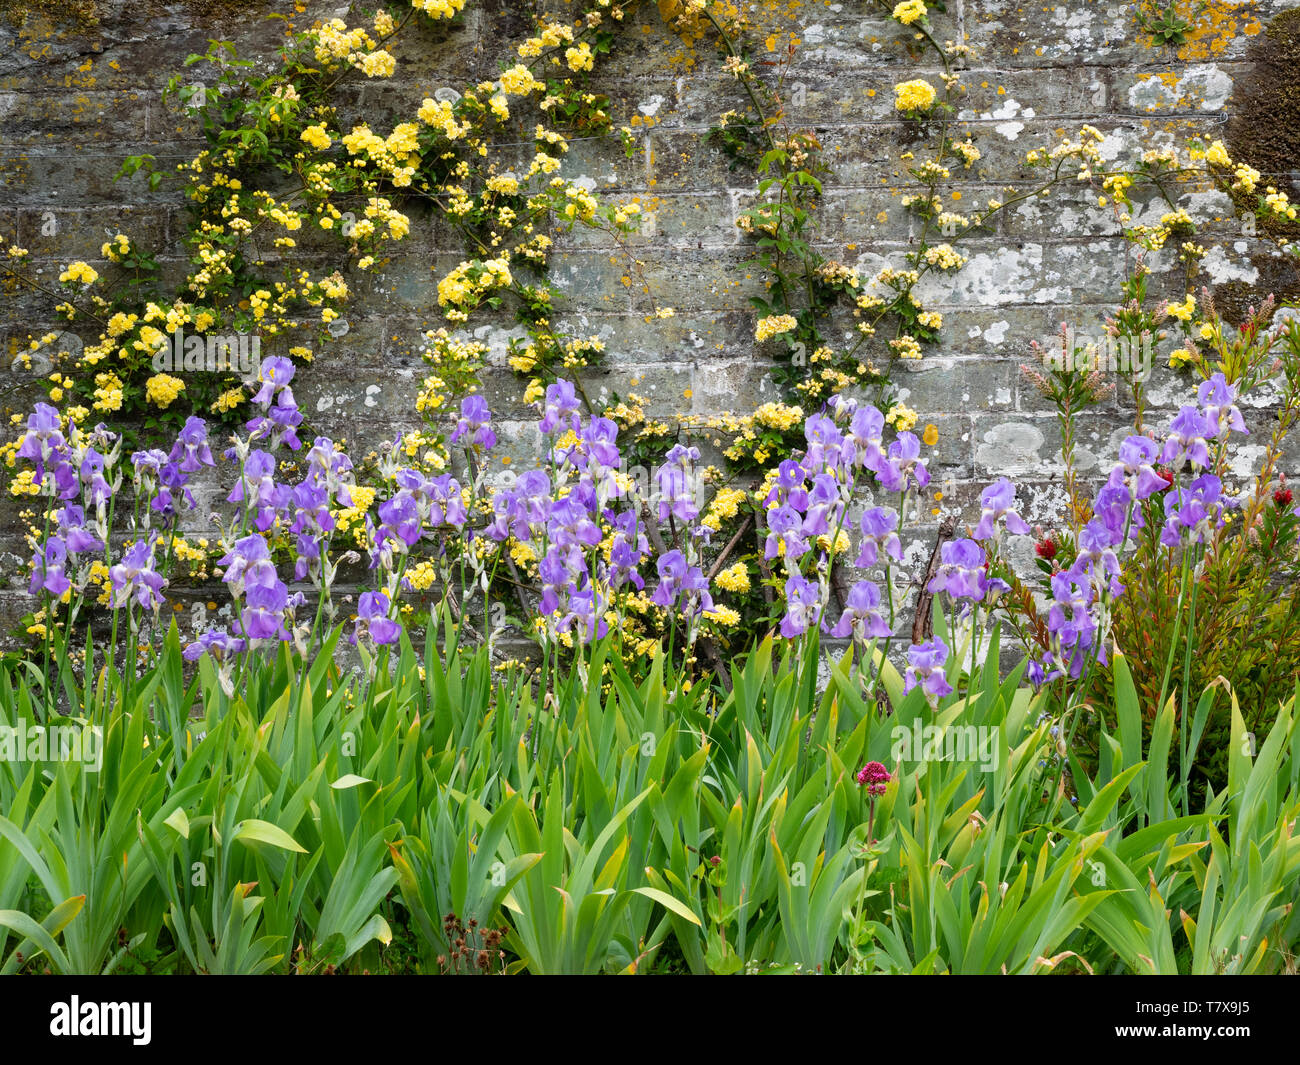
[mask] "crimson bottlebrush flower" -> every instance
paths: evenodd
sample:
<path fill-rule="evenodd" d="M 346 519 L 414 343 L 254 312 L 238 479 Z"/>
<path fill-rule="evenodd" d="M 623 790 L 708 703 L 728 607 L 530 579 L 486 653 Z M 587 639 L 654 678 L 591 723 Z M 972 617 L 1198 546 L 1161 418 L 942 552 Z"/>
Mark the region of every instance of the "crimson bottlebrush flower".
<path fill-rule="evenodd" d="M 1035 552 L 1037 556 L 1046 560 L 1050 560 L 1054 558 L 1058 551 L 1058 546 L 1054 540 L 1049 536 L 1036 543 L 1035 548 Z"/>
<path fill-rule="evenodd" d="M 1273 500 L 1276 506 L 1280 508 L 1285 507 L 1291 504 L 1293 500 L 1293 495 L 1290 489 L 1284 488 L 1280 488 L 1273 493 Z"/>

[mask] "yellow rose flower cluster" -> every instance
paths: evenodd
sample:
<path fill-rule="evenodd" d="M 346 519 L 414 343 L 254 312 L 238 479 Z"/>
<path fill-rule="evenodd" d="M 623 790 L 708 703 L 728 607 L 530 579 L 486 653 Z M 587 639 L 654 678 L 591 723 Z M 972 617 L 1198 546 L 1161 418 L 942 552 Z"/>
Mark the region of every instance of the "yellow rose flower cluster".
<path fill-rule="evenodd" d="M 469 134 L 469 126 L 458 122 L 454 117 L 452 105 L 446 101 L 437 101 L 431 98 L 425 98 L 417 113 L 419 121 L 439 131 L 449 140 L 460 140 Z"/>
<path fill-rule="evenodd" d="M 741 593 L 749 591 L 751 586 L 750 578 L 746 565 L 742 562 L 737 562 L 732 566 L 722 570 L 716 575 L 715 580 L 716 585 L 726 591 Z"/>
<path fill-rule="evenodd" d="M 123 383 L 114 373 L 102 373 L 95 376 L 96 389 L 94 393 L 95 399 L 93 406 L 96 410 L 107 412 L 113 412 L 121 409 L 123 400 Z"/>
<path fill-rule="evenodd" d="M 713 609 L 704 613 L 704 618 L 724 627 L 734 627 L 740 624 L 741 618 L 737 611 L 729 607 L 715 604 Z"/>
<path fill-rule="evenodd" d="M 1196 304 L 1194 294 L 1188 293 L 1184 301 L 1177 303 L 1171 303 L 1167 305 L 1167 312 L 1171 317 L 1187 323 L 1195 312 Z"/>
<path fill-rule="evenodd" d="M 130 249 L 130 241 L 126 235 L 118 233 L 112 240 L 104 243 L 101 247 L 101 253 L 103 257 L 114 262 L 120 262 L 128 253 Z"/>
<path fill-rule="evenodd" d="M 60 282 L 77 282 L 87 285 L 93 284 L 99 277 L 98 273 L 84 261 L 78 261 L 69 265 L 59 276 Z"/>
<path fill-rule="evenodd" d="M 890 341 L 889 345 L 901 359 L 918 360 L 922 358 L 922 352 L 918 341 L 911 336 L 903 335 Z"/>
<path fill-rule="evenodd" d="M 452 19 L 464 9 L 466 0 L 412 0 L 412 7 L 434 19 Z"/>
<path fill-rule="evenodd" d="M 930 265 L 942 270 L 956 270 L 965 265 L 967 259 L 959 253 L 949 244 L 945 243 L 926 248 L 924 256 L 925 261 Z"/>
<path fill-rule="evenodd" d="M 722 488 L 714 498 L 700 524 L 716 531 L 720 530 L 724 521 L 734 518 L 738 513 L 740 504 L 745 501 L 746 494 L 744 490 L 729 488 Z"/>
<path fill-rule="evenodd" d="M 891 406 L 886 415 L 886 420 L 895 430 L 900 432 L 909 431 L 916 425 L 918 418 L 916 411 L 902 404 L 896 404 Z"/>
<path fill-rule="evenodd" d="M 568 26 L 556 23 L 542 23 L 540 35 L 529 39 L 519 46 L 517 51 L 521 58 L 535 58 L 541 55 L 543 49 L 556 47 L 562 43 L 571 43 L 574 39 L 573 29 Z"/>
<path fill-rule="evenodd" d="M 907 113 L 919 113 L 928 111 L 934 104 L 938 95 L 933 85 L 923 79 L 915 79 L 894 85 L 896 111 Z"/>
<path fill-rule="evenodd" d="M 330 148 L 333 142 L 331 138 L 326 131 L 323 124 L 315 124 L 305 128 L 300 135 L 300 139 L 312 147 L 322 151 Z"/>
<path fill-rule="evenodd" d="M 786 314 L 766 316 L 758 321 L 755 332 L 755 339 L 760 342 L 764 341 L 778 335 L 790 332 L 796 328 L 798 322 L 793 316 Z"/>
<path fill-rule="evenodd" d="M 592 70 L 594 65 L 594 57 L 587 42 L 582 41 L 575 47 L 571 47 L 565 51 L 566 62 L 570 70 L 577 72 Z"/>
<path fill-rule="evenodd" d="M 161 372 L 149 378 L 146 383 L 146 397 L 149 402 L 160 408 L 164 409 L 174 402 L 185 389 L 185 383 L 178 378 Z"/>
<path fill-rule="evenodd" d="M 239 386 L 225 391 L 215 400 L 210 409 L 214 413 L 226 413 L 232 410 L 247 399 L 244 390 Z"/>
<path fill-rule="evenodd" d="M 927 9 L 923 0 L 904 0 L 895 6 L 892 12 L 893 17 L 905 26 L 925 19 L 927 15 Z"/>
<path fill-rule="evenodd" d="M 504 257 L 485 261 L 475 260 L 461 263 L 438 283 L 438 301 L 440 306 L 452 309 L 445 312 L 449 320 L 464 321 L 468 316 L 468 310 L 472 310 L 486 294 L 494 289 L 507 287 L 514 282 L 508 262 Z"/>

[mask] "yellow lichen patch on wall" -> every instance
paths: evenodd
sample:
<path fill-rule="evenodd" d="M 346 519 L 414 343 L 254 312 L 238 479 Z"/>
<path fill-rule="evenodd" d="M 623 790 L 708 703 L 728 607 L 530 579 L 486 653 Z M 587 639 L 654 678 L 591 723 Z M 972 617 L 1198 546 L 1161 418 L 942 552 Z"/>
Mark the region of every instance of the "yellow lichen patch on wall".
<path fill-rule="evenodd" d="M 1191 12 L 1194 27 L 1187 35 L 1187 41 L 1176 50 L 1180 60 L 1194 61 L 1218 58 L 1223 55 L 1231 41 L 1239 37 L 1257 36 L 1263 28 L 1258 15 L 1258 5 L 1251 0 L 1233 3 L 1228 0 L 1209 0 L 1205 9 L 1198 14 Z"/>

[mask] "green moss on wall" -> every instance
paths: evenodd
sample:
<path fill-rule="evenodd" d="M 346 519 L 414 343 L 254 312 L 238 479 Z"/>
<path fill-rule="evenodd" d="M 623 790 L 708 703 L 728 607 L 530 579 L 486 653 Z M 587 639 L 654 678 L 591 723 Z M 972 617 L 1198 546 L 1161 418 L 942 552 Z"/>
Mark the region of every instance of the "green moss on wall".
<path fill-rule="evenodd" d="M 1300 168 L 1300 7 L 1279 14 L 1252 43 L 1248 56 L 1255 68 L 1235 86 L 1227 135 L 1228 147 L 1233 158 L 1245 161 L 1265 175 L 1265 183 L 1286 189 L 1294 200 L 1300 195 L 1300 184 L 1293 177 Z M 1300 227 L 1289 227 L 1299 233 Z"/>

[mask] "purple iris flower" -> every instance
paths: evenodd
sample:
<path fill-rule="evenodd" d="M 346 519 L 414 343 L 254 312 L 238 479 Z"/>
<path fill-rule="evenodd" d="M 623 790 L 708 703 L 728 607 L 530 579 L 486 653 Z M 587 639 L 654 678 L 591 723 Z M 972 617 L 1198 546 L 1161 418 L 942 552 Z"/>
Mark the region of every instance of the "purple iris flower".
<path fill-rule="evenodd" d="M 1113 532 L 1103 519 L 1095 517 L 1080 531 L 1077 557 L 1071 569 L 1071 574 L 1087 577 L 1098 589 L 1106 587 L 1112 596 L 1120 596 L 1124 587 L 1120 581 L 1121 567 L 1114 549 L 1116 545 Z"/>
<path fill-rule="evenodd" d="M 996 535 L 996 523 L 1002 519 L 1008 532 L 1015 535 L 1028 535 L 1031 531 L 1029 525 L 1014 511 L 1016 487 L 1010 480 L 1004 477 L 985 489 L 981 495 L 981 515 L 973 535 L 975 540 L 990 540 Z"/>
<path fill-rule="evenodd" d="M 207 424 L 202 418 L 190 416 L 175 441 L 168 457 L 171 462 L 177 463 L 181 473 L 190 474 L 197 472 L 205 466 L 212 467 L 215 463 L 210 447 Z"/>
<path fill-rule="evenodd" d="M 935 576 L 927 586 L 931 593 L 946 592 L 955 599 L 983 600 L 987 587 L 986 559 L 984 551 L 973 539 L 959 539 L 942 544 L 941 563 Z"/>
<path fill-rule="evenodd" d="M 785 543 L 785 557 L 793 560 L 802 556 L 810 548 L 803 536 L 803 519 L 793 507 L 787 504 L 770 511 L 767 518 L 769 531 L 765 543 L 765 558 L 770 559 L 778 555 L 780 541 Z"/>
<path fill-rule="evenodd" d="M 81 480 L 86 489 L 89 500 L 98 507 L 106 504 L 112 497 L 112 489 L 102 474 L 106 465 L 106 458 L 92 447 L 86 451 L 81 462 L 80 471 Z"/>
<path fill-rule="evenodd" d="M 580 642 L 587 643 L 594 639 L 603 638 L 608 632 L 608 624 L 604 616 L 606 606 L 603 597 L 598 597 L 595 590 L 588 582 L 584 587 L 571 590 L 568 600 L 568 611 L 559 620 L 556 625 L 556 632 L 576 631 Z"/>
<path fill-rule="evenodd" d="M 266 540 L 260 535 L 252 534 L 236 541 L 230 550 L 217 562 L 223 569 L 223 579 L 234 595 L 242 595 L 247 588 L 271 586 L 278 582 L 278 576 Z"/>
<path fill-rule="evenodd" d="M 422 522 L 416 498 L 408 491 L 400 489 L 394 496 L 379 506 L 378 513 L 381 523 L 380 532 L 384 540 L 391 539 L 399 541 L 408 549 L 421 539 L 422 532 Z"/>
<path fill-rule="evenodd" d="M 187 645 L 183 652 L 183 657 L 189 661 L 195 661 L 207 652 L 219 663 L 226 658 L 244 651 L 247 645 L 244 639 L 230 635 L 225 628 L 212 630 L 202 633 L 196 640 Z"/>
<path fill-rule="evenodd" d="M 920 489 L 929 485 L 930 477 L 925 462 L 920 458 L 921 448 L 919 439 L 911 432 L 902 432 L 890 446 L 881 470 L 876 472 L 880 483 L 889 491 L 904 492 L 912 482 Z"/>
<path fill-rule="evenodd" d="M 1224 510 L 1236 505 L 1236 501 L 1223 495 L 1221 480 L 1212 474 L 1204 474 L 1197 478 L 1185 489 L 1173 489 L 1165 498 L 1166 520 L 1160 538 L 1162 543 L 1171 547 L 1179 545 L 1185 539 L 1191 543 L 1204 544 L 1215 530 L 1225 525 Z"/>
<path fill-rule="evenodd" d="M 610 567 L 607 580 L 610 587 L 616 590 L 628 581 L 639 590 L 644 589 L 644 582 L 636 569 L 650 552 L 646 535 L 640 529 L 636 513 L 630 510 L 618 515 L 607 514 L 614 528 L 610 550 Z"/>
<path fill-rule="evenodd" d="M 911 645 L 908 651 L 908 663 L 904 675 L 904 695 L 920 685 L 930 706 L 935 708 L 939 699 L 951 694 L 953 690 L 946 678 L 945 669 L 949 649 L 943 640 L 937 636 L 927 643 Z"/>
<path fill-rule="evenodd" d="M 376 645 L 390 645 L 397 642 L 402 631 L 402 626 L 389 618 L 390 603 L 386 594 L 382 592 L 367 592 L 360 595 L 358 605 L 358 615 L 352 641 L 365 634 Z"/>
<path fill-rule="evenodd" d="M 275 640 L 286 641 L 290 639 L 290 635 L 284 625 L 284 614 L 288 601 L 287 587 L 277 579 L 273 584 L 248 587 L 240 622 L 243 635 L 250 640 Z"/>
<path fill-rule="evenodd" d="M 852 449 L 846 449 L 844 436 L 831 418 L 821 414 L 815 414 L 807 419 L 805 426 L 805 437 L 808 444 L 804 460 L 805 467 L 810 470 L 820 471 L 828 469 L 838 471 L 848 464 L 852 457 Z"/>
<path fill-rule="evenodd" d="M 883 434 L 885 423 L 884 415 L 874 406 L 868 405 L 855 410 L 850 423 L 848 439 L 853 448 L 853 459 L 855 463 L 879 475 L 886 466 L 886 454 L 883 444 Z"/>
<path fill-rule="evenodd" d="M 552 505 L 547 528 L 550 538 L 557 545 L 563 548 L 590 548 L 599 545 L 603 538 L 599 527 L 592 521 L 587 507 L 572 492 Z"/>
<path fill-rule="evenodd" d="M 490 450 L 496 445 L 497 437 L 489 426 L 492 416 L 491 412 L 485 399 L 478 395 L 469 395 L 462 400 L 458 422 L 450 438 L 450 443 L 456 443 L 467 437 L 467 446 Z"/>
<path fill-rule="evenodd" d="M 428 480 L 427 485 L 430 524 L 434 526 L 448 525 L 458 529 L 462 529 L 468 519 L 461 487 L 458 481 L 448 473 Z"/>
<path fill-rule="evenodd" d="M 1171 423 L 1170 431 L 1160 455 L 1160 461 L 1176 469 L 1181 468 L 1184 463 L 1190 462 L 1194 469 L 1207 467 L 1210 461 L 1207 442 L 1217 434 L 1218 424 L 1211 421 L 1193 405 L 1183 405 Z"/>
<path fill-rule="evenodd" d="M 539 425 L 539 430 L 546 435 L 553 432 L 561 425 L 576 432 L 581 425 L 577 413 L 581 405 L 573 383 L 565 380 L 559 380 L 546 388 L 544 413 Z"/>
<path fill-rule="evenodd" d="M 672 550 L 659 557 L 657 568 L 660 581 L 651 600 L 656 604 L 667 609 L 680 609 L 684 614 L 695 615 L 702 610 L 706 612 L 713 609 L 713 601 L 709 592 L 709 583 L 698 566 L 690 566 L 681 550 Z"/>
<path fill-rule="evenodd" d="M 260 389 L 252 399 L 252 403 L 264 407 L 269 407 L 274 400 L 280 406 L 295 407 L 296 403 L 289 385 L 295 374 L 296 368 L 290 360 L 281 356 L 271 356 L 261 362 L 259 372 Z"/>
<path fill-rule="evenodd" d="M 1245 435 L 1249 435 L 1241 414 L 1235 403 L 1238 392 L 1237 386 L 1227 384 L 1224 373 L 1218 372 L 1198 386 L 1198 400 L 1202 407 L 1207 421 L 1216 428 L 1212 436 L 1216 436 L 1225 429 Z"/>
<path fill-rule="evenodd" d="M 812 537 L 829 534 L 834 529 L 840 528 L 845 507 L 840 484 L 834 476 L 828 473 L 821 473 L 814 477 L 812 488 L 808 494 L 808 504 L 802 527 L 804 537 Z"/>
<path fill-rule="evenodd" d="M 765 505 L 770 507 L 773 503 L 787 504 L 800 512 L 806 511 L 809 504 L 809 495 L 806 487 L 807 471 L 800 463 L 792 459 L 786 459 L 779 464 L 775 482 L 764 501 Z"/>
<path fill-rule="evenodd" d="M 822 612 L 822 592 L 820 584 L 796 574 L 789 577 L 785 583 L 786 613 L 780 625 L 780 634 L 787 639 L 798 636 L 817 626 L 819 617 Z"/>
<path fill-rule="evenodd" d="M 869 639 L 887 637 L 891 634 L 890 627 L 880 610 L 882 599 L 879 587 L 869 580 L 862 580 L 855 583 L 849 591 L 845 608 L 838 622 L 830 634 L 841 639 L 852 633 L 855 638 L 864 642 Z"/>
<path fill-rule="evenodd" d="M 117 609 L 133 598 L 141 607 L 157 609 L 165 602 L 160 592 L 167 582 L 155 569 L 153 542 L 139 541 L 127 548 L 118 564 L 110 568 L 109 575 L 114 595 L 112 608 Z"/>
<path fill-rule="evenodd" d="M 38 484 L 43 475 L 45 464 L 53 457 L 66 454 L 67 445 L 62 429 L 62 419 L 57 409 L 47 403 L 37 403 L 33 413 L 28 417 L 26 430 L 16 456 L 32 461 L 36 467 Z"/>
<path fill-rule="evenodd" d="M 1131 499 L 1144 500 L 1168 487 L 1168 482 L 1157 474 L 1152 465 L 1159 455 L 1160 447 L 1156 441 L 1144 436 L 1131 435 L 1121 444 L 1119 450 L 1119 461 L 1112 471 L 1107 484 L 1117 488 L 1128 488 Z"/>
<path fill-rule="evenodd" d="M 1072 678 L 1080 676 L 1091 655 L 1095 654 L 1098 661 L 1104 664 L 1108 660 L 1097 621 L 1091 611 L 1094 600 L 1093 585 L 1087 578 L 1071 572 L 1063 572 L 1052 576 L 1050 585 L 1053 596 L 1053 602 L 1048 614 L 1047 628 L 1053 639 L 1058 660 L 1063 660 Z"/>
<path fill-rule="evenodd" d="M 336 524 L 329 507 L 329 495 L 325 487 L 305 481 L 293 489 L 293 501 L 295 516 L 289 531 L 296 536 L 295 580 L 303 580 L 313 566 L 322 559 L 327 535 L 334 530 Z"/>
<path fill-rule="evenodd" d="M 855 564 L 859 567 L 866 568 L 876 565 L 882 552 L 895 561 L 902 561 L 901 541 L 897 532 L 899 517 L 896 512 L 882 507 L 872 507 L 863 511 L 860 519 L 861 539 L 860 552 Z"/>
<path fill-rule="evenodd" d="M 700 514 L 689 472 L 679 465 L 664 464 L 655 472 L 658 495 L 658 518 L 661 523 L 666 523 L 671 516 L 685 523 L 692 522 Z"/>
<path fill-rule="evenodd" d="M 1059 668 L 1051 651 L 1045 651 L 1041 659 L 1030 658 L 1027 662 L 1025 676 L 1036 689 L 1065 676 L 1064 671 Z"/>
<path fill-rule="evenodd" d="M 351 459 L 334 445 L 333 441 L 326 437 L 317 437 L 307 455 L 307 472 L 305 480 L 314 485 L 322 487 L 344 507 L 351 507 L 353 503 L 350 492 L 351 473 L 353 466 Z"/>
<path fill-rule="evenodd" d="M 66 545 L 63 540 L 56 536 L 50 536 L 43 549 L 38 549 L 31 560 L 32 578 L 28 594 L 35 595 L 43 590 L 58 599 L 71 588 L 71 583 L 66 574 L 68 554 Z"/>
<path fill-rule="evenodd" d="M 64 541 L 68 555 L 74 555 L 89 551 L 99 551 L 103 549 L 103 542 L 85 526 L 84 510 L 81 506 L 69 503 L 55 513 L 58 537 Z"/>

